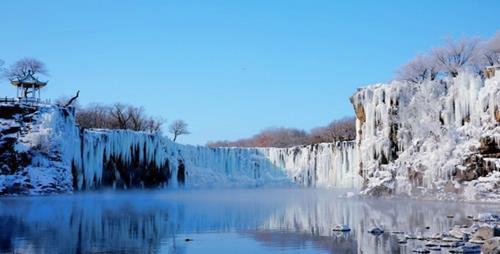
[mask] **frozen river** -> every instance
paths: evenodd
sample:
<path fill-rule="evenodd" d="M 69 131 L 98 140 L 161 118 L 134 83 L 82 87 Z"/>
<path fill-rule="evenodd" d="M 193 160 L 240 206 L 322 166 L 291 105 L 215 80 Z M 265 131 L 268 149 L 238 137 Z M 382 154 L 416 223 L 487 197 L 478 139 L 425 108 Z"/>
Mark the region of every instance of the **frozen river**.
<path fill-rule="evenodd" d="M 408 253 L 423 242 L 411 241 L 406 244 L 397 244 L 397 236 L 390 231 L 400 231 L 417 236 L 446 231 L 452 226 L 472 223 L 466 216 L 484 212 L 500 212 L 500 205 L 392 200 L 346 199 L 338 198 L 340 192 L 306 189 L 232 189 L 228 190 L 198 190 L 150 192 L 110 192 L 38 197 L 0 197 L 0 253 L 241 253 Z M 348 233 L 333 232 L 332 228 L 338 224 L 347 224 L 352 230 Z M 384 228 L 386 232 L 376 237 L 366 231 L 376 226 Z M 440 253 L 448 253 L 445 248 Z M 453 218 L 446 217 L 453 214 Z"/>

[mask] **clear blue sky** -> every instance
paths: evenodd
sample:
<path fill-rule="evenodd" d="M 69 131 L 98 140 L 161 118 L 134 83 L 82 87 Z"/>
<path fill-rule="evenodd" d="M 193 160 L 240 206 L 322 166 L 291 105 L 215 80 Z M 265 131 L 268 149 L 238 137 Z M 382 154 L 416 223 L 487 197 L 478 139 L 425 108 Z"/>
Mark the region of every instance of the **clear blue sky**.
<path fill-rule="evenodd" d="M 475 35 L 487 38 L 500 28 L 500 1 L 343 1 L 284 1 L 279 0 L 243 1 L 186 1 L 40 1 L 6 0 L 0 2 L 0 58 L 9 64 L 20 58 L 29 56 L 44 60 L 50 69 L 49 85 L 41 96 L 52 98 L 74 94 L 77 89 L 81 90 L 81 103 L 98 102 L 104 103 L 123 102 L 144 106 L 148 113 L 171 120 L 181 118 L 189 123 L 192 134 L 179 139 L 182 143 L 203 144 L 209 140 L 232 139 L 251 136 L 263 128 L 273 126 L 297 127 L 307 129 L 325 124 L 334 119 L 354 114 L 348 98 L 359 86 L 390 80 L 397 67 L 418 53 L 437 45 L 446 36 Z M 4 80 L 0 86 L 0 96 L 14 96 L 15 92 Z"/>

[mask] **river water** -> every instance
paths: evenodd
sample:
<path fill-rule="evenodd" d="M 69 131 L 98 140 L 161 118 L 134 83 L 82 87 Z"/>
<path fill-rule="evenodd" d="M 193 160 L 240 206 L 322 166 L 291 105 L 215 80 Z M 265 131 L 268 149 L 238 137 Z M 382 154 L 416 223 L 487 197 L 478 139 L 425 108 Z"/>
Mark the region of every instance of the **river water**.
<path fill-rule="evenodd" d="M 143 192 L 134 191 L 124 192 L 109 192 L 33 197 L 0 197 L 0 253 L 408 253 L 424 243 L 419 241 L 412 241 L 406 244 L 397 244 L 398 236 L 391 231 L 400 231 L 413 235 L 427 235 L 448 230 L 452 226 L 472 223 L 468 216 L 484 212 L 500 212 L 500 205 L 464 203 L 358 199 L 339 198 L 340 192 L 308 189 L 230 189 L 226 190 L 191 190 Z M 336 224 L 346 224 L 352 229 L 347 234 L 331 231 Z M 366 231 L 376 226 L 383 228 L 387 232 L 376 237 Z M 448 253 L 444 248 L 440 253 Z"/>

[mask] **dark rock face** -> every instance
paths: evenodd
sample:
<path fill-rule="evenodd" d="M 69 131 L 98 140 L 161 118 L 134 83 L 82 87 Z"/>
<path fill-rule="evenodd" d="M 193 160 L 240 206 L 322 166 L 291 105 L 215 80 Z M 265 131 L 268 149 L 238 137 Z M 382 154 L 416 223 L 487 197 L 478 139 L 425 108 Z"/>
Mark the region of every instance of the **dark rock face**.
<path fill-rule="evenodd" d="M 469 181 L 477 179 L 478 177 L 485 176 L 494 171 L 500 170 L 499 168 L 497 168 L 494 162 L 489 160 L 490 159 L 500 158 L 500 148 L 496 144 L 494 139 L 490 137 L 484 137 L 480 139 L 480 146 L 477 152 L 471 155 L 464 160 L 462 167 L 456 168 L 454 175 L 455 179 L 460 182 L 465 181 Z"/>
<path fill-rule="evenodd" d="M 377 197 L 388 197 L 392 195 L 394 190 L 383 185 L 379 185 L 381 186 L 377 186 L 369 190 L 366 194 L 370 196 Z"/>
<path fill-rule="evenodd" d="M 7 175 L 13 174 L 31 163 L 31 156 L 29 152 L 20 151 L 16 151 L 15 146 L 19 139 L 21 137 L 30 130 L 30 126 L 24 123 L 32 121 L 32 113 L 36 111 L 36 109 L 31 107 L 21 107 L 18 105 L 2 105 L 0 108 L 0 117 L 3 121 L 0 124 L 0 174 Z"/>
<path fill-rule="evenodd" d="M 29 153 L 25 152 L 19 152 L 15 151 L 15 145 L 18 139 L 13 137 L 8 137 L 2 136 L 0 139 L 0 159 L 1 163 L 0 168 L 0 174 L 12 174 L 16 172 L 21 168 L 25 167 L 31 163 L 31 157 Z"/>
<path fill-rule="evenodd" d="M 138 157 L 138 152 L 137 150 L 131 154 L 133 158 L 132 163 L 125 163 L 120 157 L 111 156 L 109 160 L 104 159 L 103 166 L 102 187 L 113 187 L 125 189 L 134 188 L 156 188 L 168 185 L 172 174 L 170 168 L 170 164 L 168 160 L 165 164 L 159 167 L 153 163 L 143 163 Z"/>
<path fill-rule="evenodd" d="M 22 106 L 14 104 L 12 105 L 4 105 L 0 106 L 0 118 L 5 119 L 14 119 L 18 116 L 22 116 L 30 114 L 36 112 L 37 108 L 36 107 Z"/>
<path fill-rule="evenodd" d="M 184 185 L 186 176 L 185 164 L 184 163 L 182 160 L 179 160 L 178 163 L 179 163 L 178 165 L 177 180 L 180 185 Z"/>

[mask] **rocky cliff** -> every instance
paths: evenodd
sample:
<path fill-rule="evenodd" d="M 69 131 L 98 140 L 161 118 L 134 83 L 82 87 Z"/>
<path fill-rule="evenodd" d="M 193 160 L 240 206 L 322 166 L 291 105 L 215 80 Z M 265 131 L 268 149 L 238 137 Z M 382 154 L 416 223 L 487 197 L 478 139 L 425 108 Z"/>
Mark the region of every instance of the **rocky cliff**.
<path fill-rule="evenodd" d="M 15 104 L 0 105 L 1 116 L 0 121 L 0 154 L 2 161 L 0 180 L 0 194 L 35 194 L 109 188 L 125 189 L 130 188 L 167 188 L 186 187 L 191 188 L 214 187 L 243 187 L 297 185 L 308 187 L 344 187 L 355 188 L 359 186 L 361 178 L 352 170 L 352 165 L 358 165 L 355 142 L 343 142 L 286 148 L 211 148 L 199 146 L 179 145 L 160 135 L 125 130 L 81 129 L 76 125 L 72 110 L 52 105 L 42 105 L 34 106 Z"/>
<path fill-rule="evenodd" d="M 110 188 L 144 188 L 211 187 L 295 185 L 324 188 L 356 188 L 366 195 L 383 196 L 394 194 L 439 199 L 459 199 L 489 201 L 500 200 L 500 76 L 484 80 L 480 76 L 462 72 L 458 77 L 416 84 L 401 82 L 373 85 L 358 90 L 351 98 L 357 118 L 357 137 L 355 141 L 320 144 L 287 148 L 211 148 L 199 146 L 179 145 L 160 135 L 122 130 L 83 130 L 76 125 L 72 110 L 52 105 L 22 105 L 13 103 L 0 105 L 0 194 L 34 194 Z"/>
<path fill-rule="evenodd" d="M 461 73 L 458 77 L 437 81 L 430 81 L 420 84 L 414 84 L 402 82 L 393 82 L 387 85 L 381 84 L 371 86 L 358 90 L 351 98 L 357 117 L 357 144 L 359 148 L 359 170 L 363 180 L 363 193 L 377 196 L 393 194 L 401 194 L 413 196 L 425 196 L 437 198 L 462 198 L 470 200 L 498 200 L 500 196 L 500 80 L 499 76 L 484 80 L 480 77 L 469 73 Z"/>

